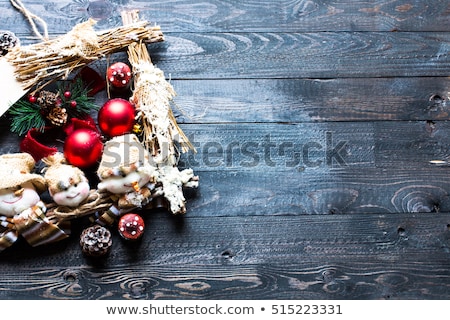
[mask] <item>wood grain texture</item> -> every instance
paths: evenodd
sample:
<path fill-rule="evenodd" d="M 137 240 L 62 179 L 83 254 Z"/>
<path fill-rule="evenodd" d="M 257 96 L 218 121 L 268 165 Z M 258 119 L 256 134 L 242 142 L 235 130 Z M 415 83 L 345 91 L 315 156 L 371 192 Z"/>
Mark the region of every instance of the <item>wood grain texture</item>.
<path fill-rule="evenodd" d="M 147 226 L 142 241 L 135 243 L 123 242 L 113 227 L 113 250 L 103 261 L 83 257 L 77 238 L 89 221 L 82 220 L 72 223 L 72 238 L 45 247 L 31 248 L 23 239 L 0 255 L 0 299 L 349 299 L 450 299 L 450 166 L 430 165 L 430 160 L 450 161 L 449 89 L 450 85 L 450 7 L 448 1 L 394 0 L 349 1 L 345 0 L 215 1 L 74 0 L 48 1 L 26 0 L 27 8 L 47 20 L 52 37 L 63 34 L 79 22 L 94 18 L 98 20 L 96 28 L 103 29 L 121 25 L 119 11 L 127 8 L 140 9 L 141 16 L 161 25 L 167 41 L 149 46 L 153 61 L 163 70 L 177 92 L 174 109 L 181 126 L 197 148 L 197 153 L 182 154 L 180 166 L 193 168 L 200 178 L 200 189 L 187 191 L 187 214 L 180 218 L 159 210 L 141 210 Z M 8 0 L 0 0 L 2 27 L 18 34 L 25 45 L 36 41 L 25 18 L 11 7 Z M 7 116 L 0 118 L 0 153 L 18 152 L 21 138 L 10 133 Z M 112 61 L 127 60 L 123 52 L 96 62 L 93 67 L 102 73 Z M 45 144 L 61 147 L 65 136 L 48 135 Z M 96 96 L 96 103 L 102 105 L 108 96 L 103 92 Z M 95 186 L 95 173 L 87 173 Z"/>
<path fill-rule="evenodd" d="M 426 170 L 422 173 L 415 169 L 395 169 L 390 170 L 382 169 L 362 169 L 335 173 L 328 173 L 318 172 L 310 174 L 303 174 L 295 171 L 277 172 L 270 172 L 258 171 L 254 175 L 247 172 L 198 172 L 202 180 L 202 185 L 197 194 L 188 199 L 188 215 L 193 216 L 200 216 L 207 217 L 211 215 L 242 216 L 269 215 L 278 215 L 353 214 L 357 213 L 368 214 L 378 213 L 391 214 L 402 212 L 448 212 L 450 207 L 448 190 L 447 171 L 438 171 L 430 172 Z"/>
<path fill-rule="evenodd" d="M 448 77 L 408 77 L 404 78 L 368 78 L 356 79 L 352 78 L 318 79 L 255 79 L 177 80 L 173 80 L 172 83 L 178 94 L 175 100 L 175 111 L 178 116 L 177 121 L 183 123 L 219 123 L 225 121 L 238 123 L 243 122 L 320 122 L 349 121 L 369 121 L 420 120 L 427 121 L 446 120 L 448 116 L 450 81 Z"/>
<path fill-rule="evenodd" d="M 188 215 L 206 217 L 213 213 L 225 216 L 330 214 L 421 212 L 450 212 L 450 206 L 448 174 L 450 167 L 433 165 L 428 162 L 435 159 L 448 160 L 450 156 L 449 144 L 443 143 L 450 132 L 450 124 L 446 122 L 436 122 L 431 132 L 427 122 L 379 122 L 326 123 L 254 124 L 249 123 L 227 124 L 184 124 L 182 127 L 197 149 L 197 153 L 188 153 L 181 156 L 180 167 L 190 167 L 200 176 L 201 182 L 199 190 L 189 193 Z M 1 153 L 19 152 L 18 143 L 20 139 L 12 135 L 3 135 Z M 49 144 L 57 146 L 58 140 L 52 140 Z"/>
<path fill-rule="evenodd" d="M 165 33 L 165 42 L 152 44 L 149 49 L 154 63 L 165 72 L 166 76 L 174 80 L 181 79 L 278 79 L 319 78 L 323 79 L 344 78 L 419 77 L 447 77 L 450 71 L 450 35 L 442 32 L 429 33 L 395 32 L 331 32 L 309 33 Z M 126 60 L 126 55 L 117 55 L 117 59 Z"/>
<path fill-rule="evenodd" d="M 28 285 L 24 287 L 1 286 L 17 299 L 66 299 L 86 300 L 101 299 L 169 299 L 173 300 L 180 299 L 186 300 L 203 299 L 223 300 L 264 299 L 328 300 L 337 299 L 414 299 L 418 296 L 428 300 L 439 299 L 448 299 L 448 265 L 444 262 L 404 262 L 400 260 L 396 263 L 373 269 L 374 264 L 359 262 L 336 264 L 332 263 L 320 265 L 316 263 L 312 266 L 308 263 L 279 266 L 270 263 L 265 265 L 226 266 L 174 265 L 167 264 L 163 267 L 151 264 L 139 265 L 135 267 L 120 267 L 101 272 L 90 267 L 72 268 L 48 268 L 30 271 L 28 277 Z M 11 297 L 1 295 L 4 300 Z M 46 276 L 46 282 L 39 281 Z M 11 276 L 19 276 L 12 271 Z M 425 287 L 432 287 L 428 291 Z"/>
<path fill-rule="evenodd" d="M 431 168 L 429 161 L 438 159 L 445 160 L 449 157 L 450 151 L 444 139 L 449 135 L 450 125 L 444 121 L 437 121 L 432 124 L 426 121 L 395 122 L 391 121 L 368 122 L 290 123 L 243 123 L 185 124 L 181 126 L 197 149 L 197 153 L 186 153 L 181 160 L 187 165 L 199 170 L 242 171 L 264 170 L 279 171 L 296 169 L 306 171 L 323 168 L 327 172 L 345 169 L 379 168 L 388 169 L 417 168 Z"/>
<path fill-rule="evenodd" d="M 450 38 L 447 33 L 408 33 L 324 32 L 319 33 L 208 33 L 204 34 L 194 33 L 171 34 L 166 36 L 167 41 L 153 46 L 152 56 L 159 67 L 174 79 L 184 79 L 251 78 L 313 78 L 386 77 L 441 76 L 448 76 L 449 72 L 450 59 L 448 54 L 450 50 Z"/>
<path fill-rule="evenodd" d="M 7 261 L 2 262 L 5 276 L 0 279 L 0 297 L 7 298 L 10 293 L 16 298 L 53 299 L 280 299 L 406 299 L 419 295 L 426 299 L 449 298 L 449 269 L 450 239 L 448 214 L 427 214 L 425 219 L 418 219 L 420 215 L 335 215 L 329 216 L 211 217 L 207 219 L 187 217 L 181 221 L 175 220 L 165 213 L 155 213 L 145 216 L 148 227 L 141 243 L 131 247 L 114 236 L 113 250 L 108 258 L 97 264 L 88 261 L 80 253 L 77 242 L 73 239 L 65 243 L 64 252 L 39 250 L 39 256 L 24 245 L 23 251 L 6 257 Z M 426 259 L 430 250 L 438 254 L 433 261 Z M 27 264 L 19 271 L 14 267 L 18 264 Z"/>
<path fill-rule="evenodd" d="M 97 19 L 99 28 L 106 28 L 120 25 L 120 10 L 131 8 L 139 8 L 142 17 L 161 25 L 166 32 L 270 32 L 274 30 L 281 32 L 361 31 L 448 31 L 450 26 L 448 1 L 443 0 L 434 0 L 432 4 L 426 1 L 416 0 L 405 1 L 401 0 L 339 1 L 296 0 L 292 1 L 286 0 L 272 1 L 268 0 L 258 1 L 253 0 L 201 1 L 174 0 L 170 1 L 125 1 L 121 0 L 73 1 L 68 0 L 56 1 L 41 1 L 29 0 L 26 5 L 32 10 L 39 13 L 48 22 L 51 33 L 67 32 L 73 24 L 92 18 Z M 4 8 L 0 13 L 0 18 L 7 25 L 15 25 L 18 33 L 29 33 L 28 27 L 22 16 L 9 6 L 6 0 L 0 1 Z"/>

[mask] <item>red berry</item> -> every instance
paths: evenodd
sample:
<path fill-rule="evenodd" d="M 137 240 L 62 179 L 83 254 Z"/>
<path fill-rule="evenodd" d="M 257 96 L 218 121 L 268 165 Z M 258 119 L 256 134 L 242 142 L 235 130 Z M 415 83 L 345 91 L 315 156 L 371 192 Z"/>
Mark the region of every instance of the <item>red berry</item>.
<path fill-rule="evenodd" d="M 64 93 L 64 97 L 66 98 L 70 98 L 72 95 L 73 94 L 69 91 L 65 91 Z"/>
<path fill-rule="evenodd" d="M 62 99 L 59 97 L 58 97 L 55 102 L 55 106 L 57 107 L 61 107 L 63 103 Z"/>
<path fill-rule="evenodd" d="M 28 98 L 29 102 L 32 103 L 36 103 L 37 99 L 37 97 L 33 95 L 30 95 Z"/>
<path fill-rule="evenodd" d="M 145 226 L 143 219 L 137 214 L 133 213 L 124 214 L 120 219 L 118 223 L 118 229 L 119 233 L 124 239 L 129 240 L 136 240 L 140 238 L 143 234 Z"/>
<path fill-rule="evenodd" d="M 73 109 L 74 108 L 77 106 L 77 102 L 74 100 L 73 99 L 70 103 L 70 105 Z"/>

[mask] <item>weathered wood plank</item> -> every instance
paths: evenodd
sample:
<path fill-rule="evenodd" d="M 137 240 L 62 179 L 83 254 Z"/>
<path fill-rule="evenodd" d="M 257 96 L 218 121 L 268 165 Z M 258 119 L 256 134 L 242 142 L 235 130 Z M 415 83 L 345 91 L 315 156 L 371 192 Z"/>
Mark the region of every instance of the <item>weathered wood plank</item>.
<path fill-rule="evenodd" d="M 149 48 L 154 63 L 165 72 L 166 76 L 174 80 L 211 79 L 249 79 L 348 78 L 418 77 L 447 77 L 450 71 L 450 37 L 448 33 L 396 33 L 338 32 L 325 32 L 321 33 L 182 33 L 166 34 L 166 42 L 152 44 Z M 115 59 L 126 60 L 126 54 L 118 54 Z"/>
<path fill-rule="evenodd" d="M 182 158 L 182 165 L 194 168 L 202 178 L 201 196 L 189 205 L 196 214 L 207 216 L 211 212 L 240 215 L 245 207 L 246 214 L 266 214 L 287 213 L 292 214 L 357 212 L 361 213 L 380 212 L 418 212 L 449 211 L 448 178 L 449 167 L 437 167 L 429 164 L 430 160 L 440 159 L 447 160 L 450 153 L 447 144 L 448 130 L 446 121 L 432 125 L 425 122 L 392 122 L 350 123 L 268 125 L 254 124 L 238 125 L 228 124 L 208 126 L 198 124 L 193 131 L 188 131 L 197 147 L 198 154 L 189 154 Z"/>
<path fill-rule="evenodd" d="M 450 212 L 448 169 L 432 170 L 415 168 L 411 169 L 397 169 L 348 169 L 341 172 L 324 172 L 320 170 L 309 174 L 293 171 L 280 172 L 257 170 L 251 172 L 227 171 L 195 172 L 200 176 L 201 186 L 197 193 L 188 197 L 188 215 L 206 217 L 213 215 L 236 216 L 265 215 L 344 214 L 375 214 L 382 213 L 386 214 L 422 212 Z"/>
<path fill-rule="evenodd" d="M 179 123 L 256 122 L 323 122 L 346 121 L 380 121 L 411 120 L 434 121 L 448 119 L 450 102 L 450 77 L 407 77 L 405 78 L 350 78 L 320 79 L 239 79 L 177 80 L 171 81 L 178 94 L 175 98 L 173 108 Z M 106 92 L 97 95 L 97 104 L 102 105 L 107 99 Z M 103 62 L 99 62 L 94 66 L 102 71 Z"/>
<path fill-rule="evenodd" d="M 450 124 L 446 122 L 436 122 L 432 131 L 426 122 L 399 122 L 284 124 L 248 124 L 182 125 L 197 149 L 197 154 L 189 153 L 182 156 L 180 167 L 192 167 L 201 179 L 201 186 L 195 198 L 189 200 L 188 207 L 192 215 L 206 217 L 212 214 L 233 216 L 246 215 L 354 213 L 439 212 L 450 211 L 450 183 L 447 178 L 450 168 L 430 165 L 428 161 L 437 159 L 448 160 L 450 150 L 446 142 L 449 135 Z M 17 137 L 2 135 L 3 142 L 0 152 L 18 152 Z"/>
<path fill-rule="evenodd" d="M 376 121 L 372 122 L 289 123 L 227 123 L 205 124 L 185 124 L 181 126 L 196 148 L 197 153 L 187 153 L 181 158 L 185 164 L 199 170 L 226 171 L 247 171 L 260 170 L 281 171 L 294 169 L 308 172 L 309 170 L 322 169 L 327 172 L 333 169 L 358 168 L 375 168 L 398 169 L 416 167 L 426 169 L 430 160 L 447 160 L 450 155 L 447 139 L 450 133 L 450 124 L 445 121 L 428 122 L 421 121 L 396 122 L 392 121 Z"/>
<path fill-rule="evenodd" d="M 183 154 L 181 158 L 181 165 L 204 171 L 271 171 L 275 172 L 284 171 L 310 172 L 316 170 L 326 173 L 347 169 L 373 169 L 436 168 L 430 165 L 430 160 L 449 160 L 450 150 L 447 141 L 450 131 L 450 123 L 443 121 L 430 122 L 422 121 L 397 122 L 383 121 L 369 122 L 292 123 L 227 123 L 205 124 L 181 124 L 182 128 L 193 144 L 197 151 Z M 0 153 L 19 152 L 19 141 L 23 138 L 9 132 L 8 122 L 3 119 L 0 134 Z M 48 138 L 45 143 L 59 147 L 65 136 Z"/>
<path fill-rule="evenodd" d="M 137 6 L 142 8 L 144 15 L 154 19 L 171 30 L 203 32 L 218 31 L 226 31 L 239 32 L 244 31 L 263 32 L 276 30 L 289 32 L 355 31 L 448 31 L 450 26 L 448 3 L 440 0 L 434 1 L 432 6 L 428 2 L 400 0 L 400 1 L 305 1 L 256 1 L 211 1 L 207 3 L 201 2 L 194 4 L 190 1 L 178 1 L 169 5 L 162 3 L 135 2 Z"/>
<path fill-rule="evenodd" d="M 27 7 L 47 20 L 52 36 L 68 31 L 75 23 L 94 17 L 99 19 L 97 29 L 121 25 L 118 13 L 123 8 L 140 7 L 142 16 L 161 25 L 168 41 L 150 47 L 153 60 L 172 80 L 177 92 L 178 118 L 198 149 L 198 153 L 183 155 L 181 165 L 192 166 L 200 178 L 200 189 L 189 193 L 186 217 L 173 217 L 165 212 L 142 211 L 147 227 L 142 243 L 123 243 L 114 230 L 114 250 L 104 261 L 93 261 L 82 256 L 77 237 L 86 221 L 75 222 L 71 239 L 47 247 L 31 248 L 21 240 L 1 255 L 0 299 L 395 299 L 450 299 L 450 196 L 449 167 L 430 166 L 429 161 L 436 159 L 450 160 L 448 110 L 449 93 L 450 9 L 448 1 L 391 0 L 369 1 L 206 1 L 121 1 L 117 0 L 40 2 L 26 1 Z M 28 22 L 5 0 L 0 0 L 2 27 L 18 33 L 25 44 L 33 42 Z M 19 138 L 11 134 L 4 117 L 0 125 L 0 153 L 17 152 Z M 119 54 L 111 59 L 126 60 L 125 54 Z M 104 69 L 106 61 L 97 64 Z"/>
<path fill-rule="evenodd" d="M 151 51 L 156 64 L 174 79 L 261 78 L 320 78 L 377 77 L 448 76 L 450 63 L 450 37 L 448 33 L 408 33 L 325 32 L 321 33 L 220 33 L 194 34 L 188 33 L 167 35 L 165 42 L 153 45 Z"/>
<path fill-rule="evenodd" d="M 250 79 L 347 78 L 418 77 L 447 77 L 450 72 L 450 34 L 441 32 L 430 33 L 394 32 L 333 32 L 311 33 L 276 33 L 166 33 L 164 42 L 150 45 L 149 49 L 154 63 L 165 72 L 166 76 L 172 79 Z M 115 59 L 127 61 L 125 53 L 115 54 Z M 31 42 L 24 40 L 24 45 Z"/>
<path fill-rule="evenodd" d="M 293 265 L 275 266 L 271 264 L 233 266 L 169 265 L 161 266 L 149 264 L 116 267 L 101 271 L 87 267 L 63 268 L 44 268 L 40 270 L 25 270 L 28 274 L 27 279 L 20 278 L 20 274 L 12 272 L 3 280 L 9 280 L 10 284 L 3 287 L 0 295 L 3 300 L 12 299 L 40 300 L 45 299 L 81 299 L 86 300 L 103 299 L 172 299 L 207 299 L 219 300 L 250 299 L 254 300 L 265 299 L 325 300 L 334 299 L 400 299 L 430 299 L 447 300 L 449 296 L 449 278 L 446 261 L 403 262 L 400 258 L 397 263 L 385 266 L 368 264 L 363 262 L 344 262 L 340 264 L 328 263 L 315 265 L 310 261 Z M 28 282 L 28 286 L 20 286 Z"/>
<path fill-rule="evenodd" d="M 89 262 L 82 256 L 76 239 L 71 239 L 64 245 L 33 249 L 23 246 L 22 251 L 0 257 L 4 275 L 0 280 L 0 296 L 4 299 L 53 299 L 57 298 L 74 299 L 249 299 L 341 299 L 345 298 L 396 299 L 424 298 L 431 299 L 448 299 L 450 290 L 449 253 L 449 214 L 410 215 L 361 215 L 241 217 L 211 217 L 207 219 L 186 217 L 182 220 L 173 221 L 169 215 L 158 213 L 145 217 L 148 227 L 141 243 L 130 246 L 115 237 L 112 254 L 100 263 L 88 266 Z"/>
<path fill-rule="evenodd" d="M 410 77 L 402 78 L 318 79 L 264 79 L 188 80 L 173 80 L 172 83 L 178 94 L 175 100 L 175 111 L 178 115 L 177 121 L 184 123 L 219 123 L 224 121 L 233 122 L 288 122 L 335 121 L 412 120 L 447 120 L 448 115 L 450 79 L 446 77 Z"/>
<path fill-rule="evenodd" d="M 30 1 L 25 3 L 32 12 L 37 13 L 46 20 L 52 33 L 67 32 L 76 23 L 92 18 L 98 20 L 98 27 L 105 28 L 116 26 L 121 23 L 119 12 L 124 9 L 139 9 L 142 17 L 161 25 L 166 32 L 266 32 L 274 30 L 281 32 L 361 31 L 446 31 L 450 29 L 449 9 L 448 2 L 444 0 L 436 0 L 431 4 L 426 1 L 417 0 L 345 1 L 267 1 L 194 1 L 181 0 L 168 2 L 156 1 L 135 1 L 131 2 L 118 0 L 78 1 L 65 0 L 54 2 Z M 3 8 L 0 15 L 4 25 L 13 27 L 18 33 L 31 34 L 30 29 L 24 19 L 12 7 L 7 0 L 1 0 L 0 4 Z"/>

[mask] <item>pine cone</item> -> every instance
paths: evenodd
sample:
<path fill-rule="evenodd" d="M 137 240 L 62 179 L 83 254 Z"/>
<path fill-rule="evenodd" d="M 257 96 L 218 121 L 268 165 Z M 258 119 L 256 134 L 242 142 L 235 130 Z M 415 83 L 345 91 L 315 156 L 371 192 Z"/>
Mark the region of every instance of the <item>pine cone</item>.
<path fill-rule="evenodd" d="M 10 49 L 21 44 L 19 40 L 15 35 L 15 34 L 9 31 L 2 31 L 4 30 L 0 31 L 0 56 L 6 55 Z"/>
<path fill-rule="evenodd" d="M 59 94 L 44 90 L 40 91 L 36 101 L 43 110 L 43 111 L 47 111 L 51 109 L 57 105 L 58 97 L 58 95 Z"/>
<path fill-rule="evenodd" d="M 44 116 L 55 126 L 62 126 L 66 124 L 68 116 L 66 109 L 61 107 L 61 101 L 58 94 L 44 90 L 40 92 L 36 102 L 38 103 Z"/>
<path fill-rule="evenodd" d="M 56 107 L 52 108 L 46 117 L 54 126 L 62 126 L 66 124 L 68 116 L 67 111 L 65 108 L 63 108 L 55 106 Z"/>
<path fill-rule="evenodd" d="M 103 256 L 107 254 L 109 250 L 112 245 L 112 240 L 110 231 L 104 227 L 98 225 L 94 225 L 83 230 L 83 231 L 80 237 L 80 244 L 84 253 L 90 256 L 95 257 Z"/>

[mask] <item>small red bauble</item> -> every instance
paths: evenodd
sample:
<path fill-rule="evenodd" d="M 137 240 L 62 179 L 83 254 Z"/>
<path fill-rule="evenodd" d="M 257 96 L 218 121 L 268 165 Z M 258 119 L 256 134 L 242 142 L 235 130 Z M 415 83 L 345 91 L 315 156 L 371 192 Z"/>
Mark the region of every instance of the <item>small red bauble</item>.
<path fill-rule="evenodd" d="M 67 97 L 67 99 L 71 97 L 72 93 L 69 91 L 65 91 L 63 94 L 66 99 Z"/>
<path fill-rule="evenodd" d="M 132 73 L 130 67 L 126 64 L 122 62 L 117 62 L 113 64 L 107 69 L 107 77 L 108 81 L 113 87 L 120 88 L 124 88 L 128 86 L 132 77 Z"/>
<path fill-rule="evenodd" d="M 135 123 L 135 109 L 133 105 L 128 101 L 124 99 L 120 98 L 115 98 L 107 101 L 100 109 L 98 113 L 98 122 L 101 132 L 110 137 L 113 137 L 132 132 L 133 127 Z"/>
<path fill-rule="evenodd" d="M 129 213 L 122 216 L 119 220 L 118 225 L 118 229 L 119 233 L 124 239 L 129 240 L 136 240 L 140 238 L 143 234 L 145 226 L 144 222 L 141 216 L 137 214 L 133 213 Z"/>
<path fill-rule="evenodd" d="M 28 99 L 30 103 L 36 103 L 37 101 L 37 97 L 33 95 L 29 95 Z"/>
<path fill-rule="evenodd" d="M 102 155 L 103 149 L 103 145 L 98 132 L 90 129 L 82 128 L 83 129 L 78 129 L 69 134 L 64 143 L 64 155 L 69 163 L 80 168 L 88 168 L 93 166 L 98 163 Z"/>

